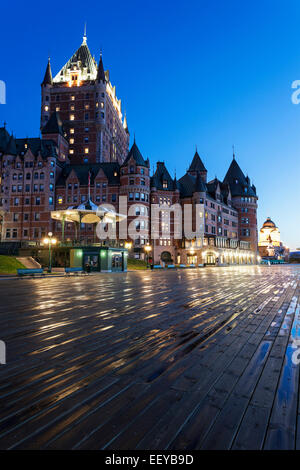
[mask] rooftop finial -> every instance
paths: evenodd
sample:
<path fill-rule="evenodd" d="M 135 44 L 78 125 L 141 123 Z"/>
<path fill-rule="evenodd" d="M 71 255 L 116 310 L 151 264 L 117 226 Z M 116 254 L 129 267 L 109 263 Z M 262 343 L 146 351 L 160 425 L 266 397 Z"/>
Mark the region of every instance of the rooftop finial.
<path fill-rule="evenodd" d="M 83 44 L 85 45 L 87 42 L 86 26 L 86 21 L 84 25 L 84 29 Z"/>
<path fill-rule="evenodd" d="M 235 150 L 234 145 L 232 145 L 233 153 L 233 160 L 235 160 Z"/>

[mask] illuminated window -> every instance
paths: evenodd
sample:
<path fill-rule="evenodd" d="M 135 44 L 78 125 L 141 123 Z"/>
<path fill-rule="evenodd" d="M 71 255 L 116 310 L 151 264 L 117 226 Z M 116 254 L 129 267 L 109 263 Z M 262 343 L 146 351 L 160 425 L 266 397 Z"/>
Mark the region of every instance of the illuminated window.
<path fill-rule="evenodd" d="M 103 110 L 104 107 L 104 102 L 101 102 L 100 105 Z"/>
<path fill-rule="evenodd" d="M 74 134 L 74 128 L 71 128 L 70 130 L 70 134 Z"/>
<path fill-rule="evenodd" d="M 44 111 L 48 111 L 49 110 L 49 106 L 47 104 L 44 109 L 46 110 Z"/>
<path fill-rule="evenodd" d="M 89 104 L 85 104 L 85 109 L 88 110 L 89 108 Z"/>
<path fill-rule="evenodd" d="M 75 110 L 75 106 L 73 105 L 71 105 L 70 108 L 73 112 Z"/>
<path fill-rule="evenodd" d="M 89 148 L 85 148 L 85 151 L 84 149 L 85 154 L 88 154 L 89 152 Z"/>
<path fill-rule="evenodd" d="M 58 204 L 62 204 L 63 202 L 63 197 L 62 196 L 58 196 Z"/>
<path fill-rule="evenodd" d="M 70 149 L 69 152 L 69 154 L 74 154 L 74 150 L 72 149 Z"/>
<path fill-rule="evenodd" d="M 96 106 L 97 109 L 99 107 L 99 103 L 97 101 L 95 106 Z"/>
<path fill-rule="evenodd" d="M 75 118 L 75 117 L 72 113 L 72 115 L 70 115 L 70 119 L 72 122 Z"/>
<path fill-rule="evenodd" d="M 59 112 L 60 111 L 60 107 L 58 106 L 56 106 L 56 112 Z"/>
<path fill-rule="evenodd" d="M 74 144 L 74 138 L 70 138 L 70 144 Z"/>
<path fill-rule="evenodd" d="M 71 101 L 74 101 L 75 100 L 75 96 L 73 94 L 71 97 Z"/>

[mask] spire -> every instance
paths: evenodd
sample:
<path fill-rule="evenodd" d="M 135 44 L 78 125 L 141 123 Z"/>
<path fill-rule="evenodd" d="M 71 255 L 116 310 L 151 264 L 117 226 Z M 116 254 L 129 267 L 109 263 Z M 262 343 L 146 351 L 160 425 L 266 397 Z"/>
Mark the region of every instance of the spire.
<path fill-rule="evenodd" d="M 84 28 L 84 32 L 82 45 L 86 45 L 87 44 L 87 40 L 86 27 L 86 23 L 85 21 Z"/>
<path fill-rule="evenodd" d="M 106 81 L 104 69 L 102 58 L 102 50 L 100 53 L 100 57 L 98 66 L 97 77 L 97 82 L 101 82 L 100 81 L 104 82 Z"/>
<path fill-rule="evenodd" d="M 50 58 L 49 56 L 44 78 L 42 84 L 43 85 L 52 85 L 53 83 L 52 79 L 52 75 L 50 62 Z"/>
<path fill-rule="evenodd" d="M 232 145 L 233 153 L 233 160 L 235 160 L 235 152 L 234 145 Z"/>
<path fill-rule="evenodd" d="M 128 126 L 127 121 L 126 113 L 125 111 L 124 116 L 123 127 L 126 133 L 129 134 Z"/>

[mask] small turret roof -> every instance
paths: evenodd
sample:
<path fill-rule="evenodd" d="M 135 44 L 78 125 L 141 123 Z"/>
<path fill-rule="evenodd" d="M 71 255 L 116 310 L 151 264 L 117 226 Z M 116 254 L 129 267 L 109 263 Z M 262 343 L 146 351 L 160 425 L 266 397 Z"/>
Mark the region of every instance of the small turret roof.
<path fill-rule="evenodd" d="M 43 85 L 48 85 L 46 84 L 52 85 L 53 83 L 51 67 L 50 63 L 50 59 L 49 57 L 48 61 L 44 77 L 42 84 Z"/>
<path fill-rule="evenodd" d="M 137 165 L 148 167 L 149 165 L 149 161 L 147 160 L 145 161 L 142 155 L 137 146 L 135 140 L 124 162 L 122 166 L 128 165 L 127 164 L 131 157 L 132 158 L 134 159 Z"/>
<path fill-rule="evenodd" d="M 63 124 L 59 114 L 58 112 L 54 112 L 50 117 L 49 121 L 46 124 L 42 129 L 41 133 L 43 134 L 41 135 L 50 134 L 59 134 L 63 136 L 64 136 Z"/>

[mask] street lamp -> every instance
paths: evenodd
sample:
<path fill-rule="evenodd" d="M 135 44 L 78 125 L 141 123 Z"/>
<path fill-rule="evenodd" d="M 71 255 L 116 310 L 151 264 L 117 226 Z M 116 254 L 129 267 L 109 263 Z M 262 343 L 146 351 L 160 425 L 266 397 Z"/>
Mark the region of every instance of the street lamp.
<path fill-rule="evenodd" d="M 125 242 L 125 248 L 129 250 L 130 250 L 132 246 L 132 242 Z"/>
<path fill-rule="evenodd" d="M 147 267 L 149 263 L 149 254 L 152 249 L 151 244 L 150 246 L 148 242 L 147 246 L 146 244 L 144 248 L 145 249 L 147 258 Z"/>
<path fill-rule="evenodd" d="M 51 273 L 52 269 L 52 245 L 55 245 L 57 241 L 54 237 L 53 239 L 53 233 L 51 232 L 48 233 L 48 238 L 45 238 L 42 243 L 49 246 L 49 261 L 48 272 Z"/>

